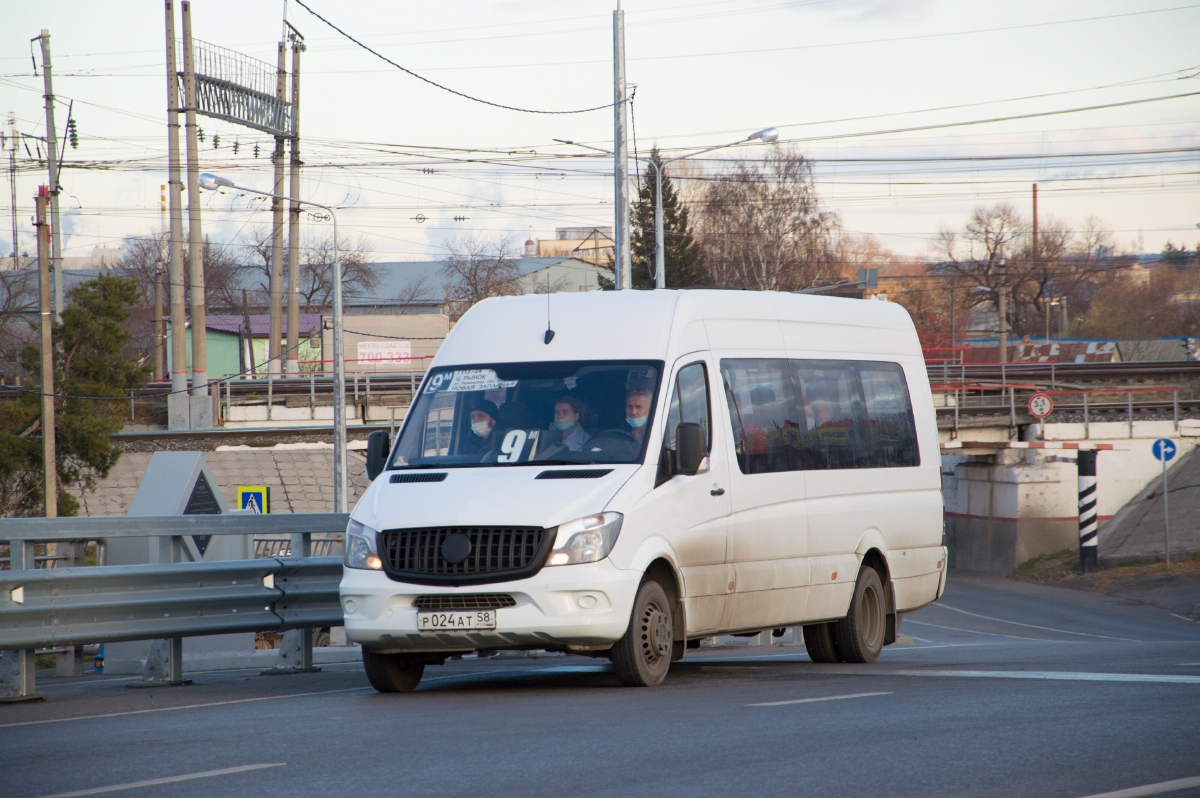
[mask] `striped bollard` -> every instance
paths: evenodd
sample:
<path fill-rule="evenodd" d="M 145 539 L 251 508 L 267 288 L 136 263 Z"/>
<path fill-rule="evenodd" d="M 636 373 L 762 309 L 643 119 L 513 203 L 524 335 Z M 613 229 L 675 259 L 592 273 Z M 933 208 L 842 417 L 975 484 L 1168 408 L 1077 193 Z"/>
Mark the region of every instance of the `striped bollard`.
<path fill-rule="evenodd" d="M 1098 570 L 1098 546 L 1097 497 L 1097 478 L 1096 473 L 1097 451 L 1080 449 L 1077 457 L 1078 471 L 1079 548 L 1080 554 L 1080 570 L 1085 573 L 1089 570 Z"/>

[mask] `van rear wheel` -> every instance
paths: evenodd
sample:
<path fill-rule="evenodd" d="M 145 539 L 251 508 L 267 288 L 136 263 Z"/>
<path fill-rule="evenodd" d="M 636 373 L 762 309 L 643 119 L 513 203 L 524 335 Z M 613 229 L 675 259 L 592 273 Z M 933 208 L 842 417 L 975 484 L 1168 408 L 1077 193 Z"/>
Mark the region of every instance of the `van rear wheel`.
<path fill-rule="evenodd" d="M 834 633 L 835 622 L 812 624 L 803 626 L 803 641 L 811 660 L 815 663 L 836 663 L 844 661 L 835 644 Z"/>
<path fill-rule="evenodd" d="M 664 589 L 655 581 L 648 579 L 641 583 L 635 598 L 630 624 L 626 632 L 611 649 L 610 655 L 616 675 L 625 686 L 656 686 L 664 681 L 672 661 L 674 623 L 671 604 Z"/>
<path fill-rule="evenodd" d="M 860 569 L 848 615 L 834 625 L 834 644 L 846 662 L 859 663 L 870 663 L 877 660 L 883 647 L 886 623 L 886 607 L 881 579 L 877 571 L 868 565 Z"/>
<path fill-rule="evenodd" d="M 365 671 L 369 681 L 375 690 L 382 693 L 411 692 L 416 688 L 423 674 L 425 662 L 413 661 L 401 654 L 385 654 L 374 652 L 364 646 L 362 650 L 362 659 Z"/>

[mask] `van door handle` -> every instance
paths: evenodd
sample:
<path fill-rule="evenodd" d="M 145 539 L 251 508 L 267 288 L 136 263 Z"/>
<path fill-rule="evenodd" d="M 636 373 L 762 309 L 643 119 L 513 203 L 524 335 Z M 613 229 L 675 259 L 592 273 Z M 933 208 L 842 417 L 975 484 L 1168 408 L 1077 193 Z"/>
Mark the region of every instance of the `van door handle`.
<path fill-rule="evenodd" d="M 714 488 L 710 491 L 710 495 L 715 496 L 721 496 L 725 494 L 725 490 L 722 488 L 716 487 L 718 488 Z"/>

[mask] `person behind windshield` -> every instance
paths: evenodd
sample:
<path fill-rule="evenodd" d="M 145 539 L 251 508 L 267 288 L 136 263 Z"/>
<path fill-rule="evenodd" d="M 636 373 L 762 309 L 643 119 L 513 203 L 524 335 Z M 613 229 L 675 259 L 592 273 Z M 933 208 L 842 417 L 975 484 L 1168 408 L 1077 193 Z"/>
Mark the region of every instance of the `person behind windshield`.
<path fill-rule="evenodd" d="M 652 392 L 649 387 L 637 385 L 628 389 L 626 397 L 626 421 L 634 438 L 641 444 L 645 436 L 647 429 L 648 416 L 652 402 Z"/>
<path fill-rule="evenodd" d="M 579 451 L 592 436 L 582 428 L 583 404 L 578 398 L 568 395 L 564 395 L 557 399 L 554 407 L 552 428 L 548 433 L 550 443 L 563 446 L 570 451 Z"/>
<path fill-rule="evenodd" d="M 499 414 L 497 407 L 494 403 L 486 399 L 480 399 L 471 406 L 470 416 L 471 428 L 471 434 L 464 437 L 459 446 L 459 454 L 465 454 L 481 453 L 493 448 L 494 443 L 493 439 Z"/>

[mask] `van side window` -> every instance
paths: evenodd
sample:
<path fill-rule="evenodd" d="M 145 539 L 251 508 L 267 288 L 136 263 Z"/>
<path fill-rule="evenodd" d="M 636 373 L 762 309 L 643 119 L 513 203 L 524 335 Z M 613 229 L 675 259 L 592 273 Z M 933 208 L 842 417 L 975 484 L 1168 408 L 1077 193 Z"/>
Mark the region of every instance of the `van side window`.
<path fill-rule="evenodd" d="M 709 451 L 711 451 L 711 439 L 710 409 L 706 370 L 704 363 L 694 363 L 685 367 L 678 373 L 667 416 L 667 426 L 664 438 L 666 448 L 675 451 L 676 430 L 680 422 L 700 424 L 705 431 Z"/>
<path fill-rule="evenodd" d="M 899 364 L 876 362 L 858 364 L 861 382 L 865 396 L 868 428 L 872 444 L 872 466 L 877 467 L 905 467 L 919 465 L 919 457 L 912 408 L 903 371 Z"/>
<path fill-rule="evenodd" d="M 793 442 L 800 428 L 800 419 L 796 406 L 788 361 L 783 359 L 721 359 L 721 368 L 734 438 L 736 458 L 741 472 L 747 474 L 796 470 Z"/>
<path fill-rule="evenodd" d="M 721 359 L 721 366 L 739 468 L 745 474 L 785 471 L 907 467 L 920 465 L 914 418 L 903 369 L 896 363 L 868 361 L 759 359 Z"/>
<path fill-rule="evenodd" d="M 866 427 L 855 364 L 847 361 L 813 361 L 791 361 L 796 389 L 805 418 L 804 433 L 798 442 L 797 460 L 803 470 L 843 469 L 867 467 L 869 448 L 865 439 Z"/>

